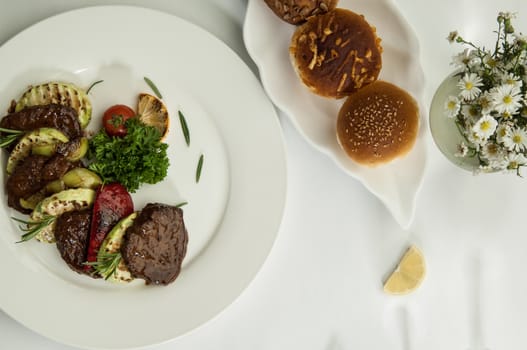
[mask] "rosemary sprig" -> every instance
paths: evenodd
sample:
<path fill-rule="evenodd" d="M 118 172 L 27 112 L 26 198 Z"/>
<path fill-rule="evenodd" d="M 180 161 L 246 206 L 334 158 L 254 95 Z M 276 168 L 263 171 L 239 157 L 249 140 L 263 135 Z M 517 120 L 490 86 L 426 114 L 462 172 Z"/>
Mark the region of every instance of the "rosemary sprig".
<path fill-rule="evenodd" d="M 88 266 L 92 266 L 95 270 L 98 273 L 106 280 L 112 275 L 114 274 L 122 258 L 121 254 L 119 251 L 112 253 L 104 251 L 99 251 L 97 257 L 97 261 L 93 262 L 85 262 L 84 264 Z"/>
<path fill-rule="evenodd" d="M 94 82 L 93 82 L 86 91 L 86 94 L 90 94 L 89 93 L 94 86 L 103 82 L 105 80 L 99 80 Z"/>
<path fill-rule="evenodd" d="M 8 129 L 4 128 L 0 128 L 0 132 L 8 135 L 2 135 L 0 138 L 0 148 L 4 148 L 8 146 L 18 139 L 20 135 L 24 133 L 24 131 L 18 130 Z"/>
<path fill-rule="evenodd" d="M 27 225 L 25 226 L 19 225 L 20 230 L 26 233 L 21 236 L 21 240 L 16 242 L 17 243 L 25 242 L 30 240 L 33 238 L 46 227 L 52 224 L 56 219 L 56 217 L 51 215 L 45 215 L 41 220 L 37 221 L 26 221 L 18 218 L 12 217 L 13 220 L 22 224 Z"/>
<path fill-rule="evenodd" d="M 162 96 L 159 90 L 155 84 L 154 85 L 153 81 L 146 77 L 144 77 L 145 82 L 146 82 L 153 91 L 158 98 L 161 99 L 162 99 Z"/>
<path fill-rule="evenodd" d="M 178 110 L 178 113 L 182 130 L 187 146 L 191 145 L 190 144 L 190 134 L 186 120 L 182 112 Z"/>
<path fill-rule="evenodd" d="M 184 201 L 186 202 L 182 202 L 174 206 L 177 208 L 179 208 L 183 206 L 188 204 L 188 202 Z"/>
<path fill-rule="evenodd" d="M 196 183 L 198 183 L 200 179 L 202 171 L 203 164 L 204 158 L 203 154 L 201 154 L 197 165 L 196 174 Z"/>

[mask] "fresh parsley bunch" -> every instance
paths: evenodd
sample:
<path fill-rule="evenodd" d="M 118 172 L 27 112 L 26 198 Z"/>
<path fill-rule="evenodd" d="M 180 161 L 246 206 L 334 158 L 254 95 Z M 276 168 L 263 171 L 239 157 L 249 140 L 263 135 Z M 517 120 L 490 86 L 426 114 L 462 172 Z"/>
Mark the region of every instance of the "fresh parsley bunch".
<path fill-rule="evenodd" d="M 104 182 L 118 182 L 125 186 L 129 192 L 135 192 L 143 183 L 154 184 L 166 178 L 169 162 L 167 151 L 168 145 L 160 141 L 161 136 L 155 127 L 145 125 L 137 118 L 131 118 L 125 121 L 127 133 L 124 137 L 111 137 L 102 129 L 89 141 L 89 163 L 88 168 L 101 176 Z"/>

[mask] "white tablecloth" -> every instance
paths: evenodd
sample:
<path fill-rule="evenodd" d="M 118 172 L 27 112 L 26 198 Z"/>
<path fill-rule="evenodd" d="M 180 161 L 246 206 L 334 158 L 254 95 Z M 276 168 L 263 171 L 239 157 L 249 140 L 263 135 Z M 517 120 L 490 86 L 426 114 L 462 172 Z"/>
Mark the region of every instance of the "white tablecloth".
<path fill-rule="evenodd" d="M 527 323 L 527 284 L 524 277 L 527 236 L 521 208 L 509 208 L 519 200 L 512 192 L 526 190 L 525 180 L 505 180 L 504 198 L 475 203 L 471 196 L 487 186 L 499 185 L 499 180 L 475 178 L 451 165 L 439 154 L 429 136 L 428 149 L 430 161 L 423 188 L 420 193 L 415 222 L 409 230 L 400 229 L 379 201 L 371 195 L 356 181 L 343 173 L 332 161 L 309 146 L 292 126 L 286 117 L 280 114 L 288 157 L 288 197 L 283 223 L 273 250 L 261 271 L 245 292 L 226 310 L 213 320 L 189 334 L 154 348 L 162 350 L 185 349 L 296 349 L 309 350 L 380 349 L 472 349 L 522 349 L 527 343 L 524 327 Z M 426 77 L 425 103 L 428 107 L 437 85 L 450 70 L 449 59 L 460 47 L 451 47 L 445 39 L 450 30 L 458 29 L 466 37 L 491 42 L 494 18 L 499 10 L 518 12 L 518 27 L 527 33 L 527 3 L 519 0 L 488 1 L 464 0 L 423 1 L 394 0 L 421 42 L 421 58 Z M 154 8 L 178 15 L 206 28 L 223 40 L 251 65 L 242 43 L 242 25 L 246 4 L 243 0 L 152 1 L 112 0 L 111 4 L 131 4 Z M 26 27 L 51 15 L 82 6 L 110 3 L 103 0 L 81 0 L 14 1 L 0 0 L 0 44 Z M 428 275 L 422 287 L 415 293 L 402 297 L 387 296 L 382 291 L 382 281 L 408 243 L 418 243 L 427 257 Z M 21 349 L 59 350 L 72 348 L 49 340 L 27 329 L 0 311 L 0 349 Z"/>

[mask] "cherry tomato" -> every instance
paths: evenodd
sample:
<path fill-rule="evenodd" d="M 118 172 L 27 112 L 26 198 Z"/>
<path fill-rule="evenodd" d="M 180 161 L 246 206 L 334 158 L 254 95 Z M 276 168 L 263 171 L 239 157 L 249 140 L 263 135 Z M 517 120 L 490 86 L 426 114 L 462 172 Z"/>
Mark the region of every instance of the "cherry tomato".
<path fill-rule="evenodd" d="M 103 126 L 108 135 L 113 136 L 122 137 L 127 134 L 125 123 L 126 120 L 132 118 L 137 114 L 131 108 L 125 105 L 119 104 L 111 107 L 106 110 L 103 116 Z"/>

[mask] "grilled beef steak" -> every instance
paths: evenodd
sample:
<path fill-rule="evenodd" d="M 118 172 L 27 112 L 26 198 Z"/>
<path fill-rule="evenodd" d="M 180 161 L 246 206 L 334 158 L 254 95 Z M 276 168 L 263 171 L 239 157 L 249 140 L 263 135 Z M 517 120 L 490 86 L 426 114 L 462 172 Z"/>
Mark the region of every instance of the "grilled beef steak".
<path fill-rule="evenodd" d="M 70 170 L 74 168 L 78 165 L 69 161 L 63 156 L 59 154 L 55 154 L 47 161 L 43 169 L 42 175 L 42 179 L 46 182 L 48 182 L 60 179 Z"/>
<path fill-rule="evenodd" d="M 47 105 L 27 107 L 17 112 L 11 113 L 1 119 L 0 123 L 0 127 L 9 129 L 29 131 L 45 127 L 57 129 L 61 131 L 71 139 L 81 136 L 82 132 L 76 110 L 70 107 L 57 104 L 49 104 Z"/>
<path fill-rule="evenodd" d="M 91 211 L 87 210 L 82 211 L 76 211 L 66 212 L 57 218 L 55 233 L 57 247 L 63 260 L 69 265 L 71 269 L 79 273 L 85 273 L 84 265 L 83 264 L 86 260 L 88 240 L 91 218 Z"/>
<path fill-rule="evenodd" d="M 17 210 L 24 213 L 30 213 L 32 210 L 25 209 L 21 206 L 20 201 L 21 198 L 26 198 L 37 192 L 43 187 L 42 172 L 48 159 L 47 157 L 36 155 L 30 155 L 21 162 L 15 169 L 13 173 L 8 178 L 6 184 L 6 189 L 8 197 L 8 205 Z"/>
<path fill-rule="evenodd" d="M 133 223 L 126 231 L 121 248 L 121 253 L 125 263 L 133 276 L 144 279 L 147 284 L 168 284 L 176 279 L 180 271 L 182 262 L 186 253 L 188 236 L 183 219 L 183 211 L 177 207 L 156 203 L 150 203 L 145 206 Z"/>
<path fill-rule="evenodd" d="M 39 155 L 31 155 L 22 160 L 16 167 L 13 172 L 8 178 L 6 184 L 6 189 L 8 197 L 8 205 L 13 208 L 23 213 L 30 213 L 31 210 L 23 208 L 20 203 L 20 199 L 25 199 L 41 190 L 47 183 L 61 178 L 67 171 L 79 165 L 77 163 L 69 161 L 60 155 L 57 154 L 51 157 L 47 157 Z"/>

